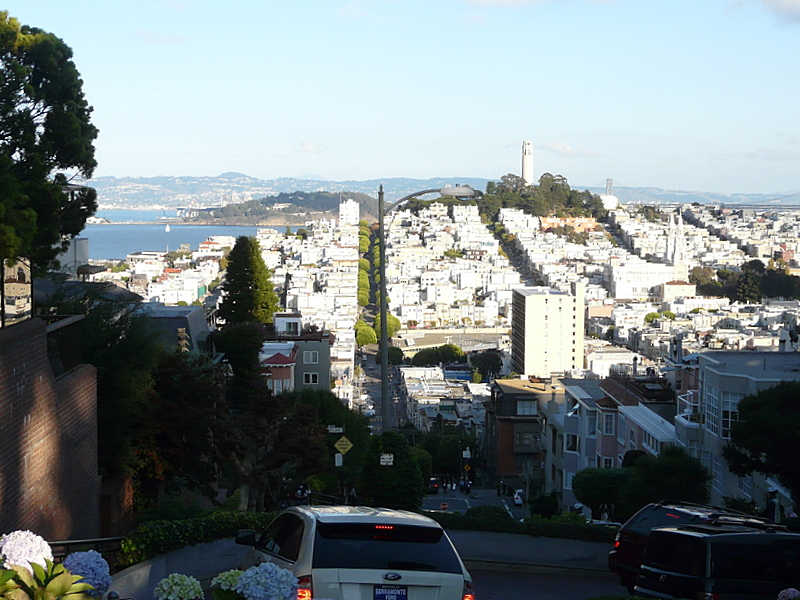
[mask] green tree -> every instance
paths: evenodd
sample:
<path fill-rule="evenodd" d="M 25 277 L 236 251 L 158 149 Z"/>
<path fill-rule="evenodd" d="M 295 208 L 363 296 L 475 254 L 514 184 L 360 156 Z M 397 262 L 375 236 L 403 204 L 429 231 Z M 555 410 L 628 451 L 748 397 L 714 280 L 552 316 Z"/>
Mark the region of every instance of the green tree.
<path fill-rule="evenodd" d="M 463 362 L 465 355 L 464 351 L 458 346 L 454 344 L 445 344 L 439 347 L 442 359 L 446 363 Z"/>
<path fill-rule="evenodd" d="M 377 336 L 373 328 L 366 326 L 368 327 L 356 328 L 356 342 L 358 346 L 363 346 L 377 343 Z"/>
<path fill-rule="evenodd" d="M 600 519 L 603 512 L 608 514 L 610 520 L 617 520 L 616 508 L 619 503 L 619 493 L 622 486 L 632 474 L 631 469 L 619 469 L 585 468 L 574 474 L 572 488 L 577 500 L 590 508 L 594 519 Z"/>
<path fill-rule="evenodd" d="M 394 346 L 390 346 L 388 349 L 388 360 L 389 364 L 396 365 L 402 365 L 404 362 L 404 354 L 401 348 Z"/>
<path fill-rule="evenodd" d="M 425 493 L 425 484 L 421 470 L 411 453 L 409 445 L 404 436 L 396 432 L 385 432 L 379 436 L 373 436 L 370 441 L 370 446 L 364 458 L 364 464 L 359 482 L 359 491 L 367 505 L 399 509 L 416 510 L 420 507 Z M 389 466 L 380 464 L 381 455 L 392 454 L 393 465 Z"/>
<path fill-rule="evenodd" d="M 738 404 L 738 420 L 732 424 L 729 443 L 723 450 L 723 455 L 727 461 L 729 469 L 735 474 L 743 476 L 756 472 L 777 477 L 795 499 L 800 498 L 800 455 L 793 450 L 797 444 L 797 433 L 800 428 L 800 382 L 783 382 L 742 399 Z"/>
<path fill-rule="evenodd" d="M 652 312 L 645 315 L 644 320 L 645 324 L 650 324 L 661 317 L 660 313 L 656 312 Z"/>
<path fill-rule="evenodd" d="M 399 319 L 391 313 L 387 313 L 387 334 L 390 339 L 400 330 L 402 325 Z M 379 339 L 380 337 L 381 321 L 380 312 L 376 316 L 372 327 L 375 331 Z"/>
<path fill-rule="evenodd" d="M 499 374 L 502 368 L 502 359 L 499 352 L 491 350 L 469 355 L 469 361 L 471 365 L 478 370 L 483 380 L 487 380 Z"/>
<path fill-rule="evenodd" d="M 186 487 L 199 490 L 209 497 L 214 493 L 212 485 L 218 478 L 216 447 L 214 441 L 213 428 L 219 416 L 218 412 L 224 404 L 224 391 L 220 369 L 205 356 L 169 351 L 159 356 L 152 392 L 153 409 L 152 420 L 153 435 L 150 447 L 142 455 L 142 462 L 138 467 L 139 491 L 154 502 L 164 492 L 174 492 Z"/>
<path fill-rule="evenodd" d="M 618 516 L 624 520 L 647 503 L 668 500 L 680 500 L 703 504 L 708 502 L 709 495 L 708 484 L 711 476 L 699 460 L 689 455 L 682 448 L 675 446 L 667 446 L 657 458 L 646 454 L 634 462 L 632 475 L 621 487 L 619 495 L 619 507 Z"/>
<path fill-rule="evenodd" d="M 462 469 L 461 441 L 458 436 L 447 434 L 440 437 L 438 447 L 433 459 L 434 470 L 438 473 L 444 473 L 456 475 L 460 474 Z"/>
<path fill-rule="evenodd" d="M 735 294 L 738 301 L 748 303 L 760 303 L 762 299 L 761 286 L 761 277 L 754 271 L 744 271 L 738 279 L 736 286 Z"/>
<path fill-rule="evenodd" d="M 84 97 L 81 78 L 73 61 L 71 48 L 53 34 L 20 23 L 3 10 L 0 14 L 0 260 L 12 260 L 23 256 L 30 258 L 35 274 L 57 267 L 56 255 L 68 247 L 70 239 L 80 233 L 88 217 L 96 211 L 96 193 L 93 189 L 66 185 L 75 174 L 89 180 L 96 166 L 93 144 L 98 131 L 90 122 L 91 109 Z"/>
<path fill-rule="evenodd" d="M 366 307 L 369 303 L 369 290 L 359 289 L 357 293 L 357 302 L 360 307 Z"/>
<path fill-rule="evenodd" d="M 414 366 L 431 366 L 440 364 L 442 362 L 441 351 L 437 348 L 425 348 L 417 352 L 412 358 L 410 363 Z"/>
<path fill-rule="evenodd" d="M 221 285 L 226 293 L 219 309 L 219 315 L 227 324 L 246 322 L 271 323 L 278 306 L 278 298 L 274 290 L 269 271 L 262 259 L 258 242 L 253 236 L 239 236 L 228 257 L 229 261 L 225 282 Z"/>

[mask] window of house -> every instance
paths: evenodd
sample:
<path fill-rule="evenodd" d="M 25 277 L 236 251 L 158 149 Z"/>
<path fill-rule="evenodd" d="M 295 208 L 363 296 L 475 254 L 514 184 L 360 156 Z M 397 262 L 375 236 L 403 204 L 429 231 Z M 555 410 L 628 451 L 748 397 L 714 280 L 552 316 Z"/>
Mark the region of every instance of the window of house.
<path fill-rule="evenodd" d="M 318 364 L 319 360 L 319 351 L 303 351 L 303 360 L 304 364 Z"/>
<path fill-rule="evenodd" d="M 567 433 L 565 437 L 565 452 L 578 452 L 580 445 L 578 435 L 574 434 Z"/>
<path fill-rule="evenodd" d="M 714 490 L 718 492 L 723 493 L 725 472 L 726 471 L 724 458 L 720 456 L 714 456 L 713 461 L 713 480 L 712 485 Z"/>
<path fill-rule="evenodd" d="M 281 393 L 283 390 L 282 381 L 283 380 L 277 379 L 273 381 L 274 384 L 273 391 L 276 395 Z"/>
<path fill-rule="evenodd" d="M 738 485 L 739 491 L 743 493 L 747 498 L 752 498 L 753 490 L 753 480 L 751 476 L 747 476 L 743 477 L 739 477 Z"/>
<path fill-rule="evenodd" d="M 587 413 L 588 420 L 587 427 L 589 435 L 594 435 L 597 427 L 597 414 L 595 410 L 588 410 Z"/>
<path fill-rule="evenodd" d="M 515 441 L 517 446 L 524 445 L 532 445 L 534 441 L 535 437 L 533 432 L 527 431 L 517 431 L 515 435 Z"/>
<path fill-rule="evenodd" d="M 614 413 L 604 413 L 603 418 L 603 433 L 606 435 L 614 435 Z"/>
<path fill-rule="evenodd" d="M 610 469 L 614 468 L 614 461 L 613 457 L 602 457 L 602 468 L 606 469 Z"/>
<path fill-rule="evenodd" d="M 572 489 L 572 484 L 573 478 L 575 473 L 570 471 L 564 471 L 564 480 L 563 487 L 566 489 Z"/>
<path fill-rule="evenodd" d="M 537 415 L 537 405 L 535 400 L 517 400 L 517 415 L 522 416 Z"/>
<path fill-rule="evenodd" d="M 304 385 L 317 385 L 319 382 L 319 374 L 315 372 L 304 373 Z"/>
<path fill-rule="evenodd" d="M 709 388 L 705 388 L 703 392 L 705 399 L 705 428 L 714 435 L 719 435 L 719 424 L 720 410 L 719 397 L 716 395 L 715 390 Z"/>
<path fill-rule="evenodd" d="M 744 394 L 728 392 L 723 392 L 721 400 L 721 437 L 725 439 L 730 439 L 731 435 L 731 427 L 733 423 L 739 420 L 738 415 L 738 403 L 744 396 Z"/>
<path fill-rule="evenodd" d="M 636 438 L 635 433 L 632 429 L 630 432 L 629 449 L 631 450 L 636 448 Z"/>
<path fill-rule="evenodd" d="M 283 386 L 285 391 L 286 389 L 287 391 L 292 389 L 291 382 L 291 380 L 287 378 L 283 380 L 284 382 Z"/>

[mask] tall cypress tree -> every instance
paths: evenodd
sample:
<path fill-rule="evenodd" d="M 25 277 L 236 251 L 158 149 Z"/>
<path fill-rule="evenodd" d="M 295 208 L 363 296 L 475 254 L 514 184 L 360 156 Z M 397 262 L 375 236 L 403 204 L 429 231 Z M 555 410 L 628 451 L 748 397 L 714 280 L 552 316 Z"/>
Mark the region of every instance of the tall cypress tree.
<path fill-rule="evenodd" d="M 222 285 L 226 295 L 219 309 L 219 315 L 227 324 L 249 322 L 272 323 L 278 304 L 278 297 L 274 290 L 269 271 L 262 259 L 258 242 L 254 237 L 239 236 L 229 255 L 225 281 Z"/>

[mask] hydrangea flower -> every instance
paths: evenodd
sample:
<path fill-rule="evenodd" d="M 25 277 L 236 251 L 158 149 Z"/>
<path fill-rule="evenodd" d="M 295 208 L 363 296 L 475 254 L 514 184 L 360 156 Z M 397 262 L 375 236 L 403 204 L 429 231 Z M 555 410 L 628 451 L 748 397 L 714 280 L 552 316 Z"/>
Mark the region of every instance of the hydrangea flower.
<path fill-rule="evenodd" d="M 297 594 L 297 578 L 289 571 L 268 562 L 247 569 L 240 577 L 235 590 L 249 600 L 296 600 Z"/>
<path fill-rule="evenodd" d="M 212 587 L 217 587 L 223 590 L 235 590 L 243 571 L 236 569 L 220 573 L 212 579 L 211 584 Z"/>
<path fill-rule="evenodd" d="M 173 573 L 160 581 L 156 584 L 154 592 L 157 600 L 193 600 L 203 597 L 203 592 L 200 582 L 194 577 L 178 573 Z"/>
<path fill-rule="evenodd" d="M 0 563 L 24 567 L 32 571 L 31 563 L 36 563 L 45 568 L 46 560 L 53 561 L 52 549 L 43 538 L 27 530 L 19 530 L 0 536 Z"/>
<path fill-rule="evenodd" d="M 98 598 L 103 596 L 109 588 L 111 581 L 109 566 L 107 562 L 100 553 L 94 550 L 90 550 L 85 552 L 76 552 L 68 555 L 63 562 L 64 567 L 74 575 L 79 575 L 83 577 L 82 583 L 87 583 L 93 586 L 94 590 L 87 590 L 86 593 L 91 596 Z"/>

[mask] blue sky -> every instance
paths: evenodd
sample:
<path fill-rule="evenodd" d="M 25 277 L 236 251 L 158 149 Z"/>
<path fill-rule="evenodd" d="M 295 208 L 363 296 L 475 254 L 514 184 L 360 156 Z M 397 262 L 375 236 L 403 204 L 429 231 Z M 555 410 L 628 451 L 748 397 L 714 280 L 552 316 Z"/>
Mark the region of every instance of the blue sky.
<path fill-rule="evenodd" d="M 99 132 L 96 176 L 216 175 L 233 170 L 264 179 L 311 176 L 331 180 L 387 178 L 478 177 L 493 179 L 520 171 L 522 140 L 534 141 L 536 177 L 545 172 L 564 175 L 575 186 L 593 186 L 611 177 L 621 186 L 650 186 L 691 191 L 784 193 L 800 190 L 800 0 L 229 0 L 68 0 L 6 0 L 1 7 L 22 22 L 54 33 L 71 46 Z"/>

